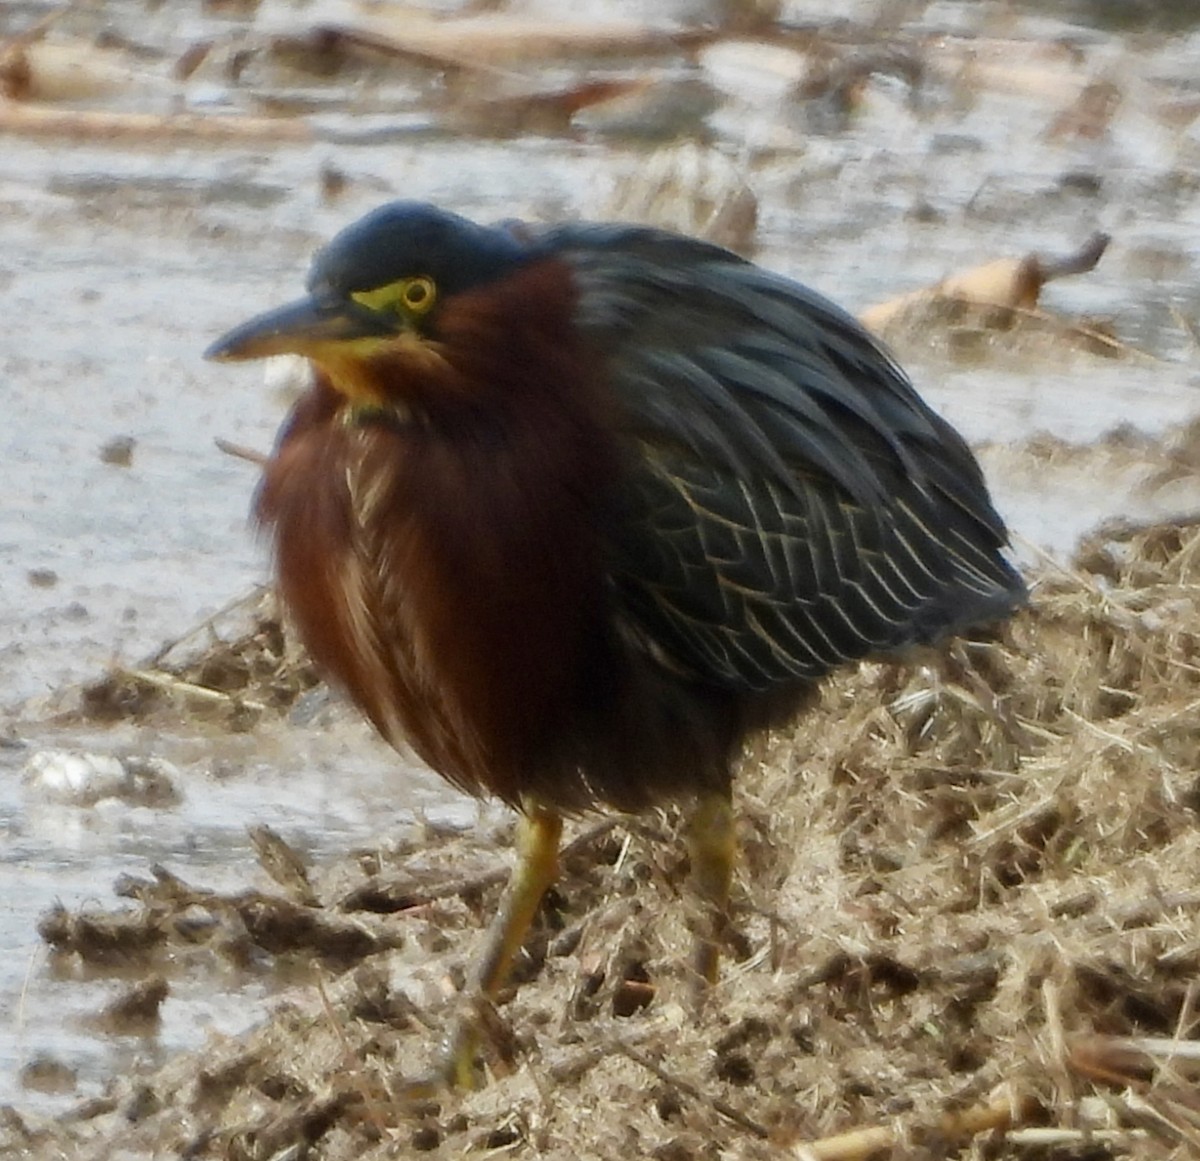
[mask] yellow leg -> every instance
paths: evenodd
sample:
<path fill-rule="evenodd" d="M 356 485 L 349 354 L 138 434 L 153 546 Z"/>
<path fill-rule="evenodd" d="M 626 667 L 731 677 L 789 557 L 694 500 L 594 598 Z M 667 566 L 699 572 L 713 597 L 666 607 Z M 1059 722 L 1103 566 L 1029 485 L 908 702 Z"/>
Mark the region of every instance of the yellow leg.
<path fill-rule="evenodd" d="M 517 863 L 490 931 L 484 952 L 477 963 L 470 991 L 472 998 L 494 999 L 504 987 L 515 959 L 521 948 L 545 892 L 558 876 L 558 851 L 562 827 L 561 815 L 530 801 L 520 819 L 517 842 Z M 469 1012 L 464 1015 L 451 1040 L 447 1074 L 451 1084 L 464 1089 L 473 1087 L 475 1052 L 478 1038 L 474 1014 Z"/>
<path fill-rule="evenodd" d="M 736 851 L 732 806 L 728 793 L 709 792 L 698 800 L 688 820 L 687 837 L 692 869 L 691 874 L 693 889 L 704 911 L 697 931 L 693 966 L 700 980 L 711 985 L 717 981 L 721 938 L 727 919 L 727 909 Z"/>

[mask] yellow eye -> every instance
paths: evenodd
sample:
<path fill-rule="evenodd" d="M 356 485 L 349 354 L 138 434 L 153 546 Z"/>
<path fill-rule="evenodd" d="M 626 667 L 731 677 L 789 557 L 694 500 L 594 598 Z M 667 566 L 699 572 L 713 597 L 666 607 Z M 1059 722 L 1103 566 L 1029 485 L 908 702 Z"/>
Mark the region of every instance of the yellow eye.
<path fill-rule="evenodd" d="M 399 315 L 423 315 L 432 308 L 436 300 L 436 284 L 432 278 L 422 275 L 405 279 L 370 290 L 354 292 L 350 295 L 354 300 L 370 310 L 381 312 L 392 311 Z"/>
<path fill-rule="evenodd" d="M 404 307 L 415 314 L 422 314 L 426 312 L 433 306 L 436 295 L 436 289 L 432 279 L 425 276 L 419 276 L 406 280 L 400 284 L 400 293 L 399 298 Z"/>

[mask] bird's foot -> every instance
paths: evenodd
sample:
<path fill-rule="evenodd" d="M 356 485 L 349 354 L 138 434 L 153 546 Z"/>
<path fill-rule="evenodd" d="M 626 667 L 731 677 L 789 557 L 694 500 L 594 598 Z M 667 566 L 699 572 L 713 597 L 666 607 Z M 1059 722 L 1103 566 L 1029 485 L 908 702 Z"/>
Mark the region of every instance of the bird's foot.
<path fill-rule="evenodd" d="M 470 1091 L 482 1087 L 482 1069 L 478 1061 L 479 1041 L 479 1031 L 475 1021 L 468 1013 L 456 1022 L 438 1066 L 438 1073 L 446 1086 L 461 1091 Z"/>
<path fill-rule="evenodd" d="M 480 1039 L 478 1026 L 470 1017 L 465 1016 L 455 1023 L 449 1036 L 439 1051 L 429 1072 L 404 1081 L 395 1088 L 395 1095 L 402 1104 L 411 1105 L 442 1098 L 448 1091 L 468 1092 L 482 1088 L 485 1081 L 484 1069 L 479 1057 Z"/>
<path fill-rule="evenodd" d="M 463 997 L 462 1006 L 439 1057 L 435 1073 L 442 1086 L 462 1091 L 471 1091 L 483 1087 L 486 1077 L 483 1056 L 486 1049 L 487 1058 L 486 1071 L 505 1075 L 515 1066 L 516 1050 L 512 1030 L 502 1018 L 489 998 L 477 992 Z"/>

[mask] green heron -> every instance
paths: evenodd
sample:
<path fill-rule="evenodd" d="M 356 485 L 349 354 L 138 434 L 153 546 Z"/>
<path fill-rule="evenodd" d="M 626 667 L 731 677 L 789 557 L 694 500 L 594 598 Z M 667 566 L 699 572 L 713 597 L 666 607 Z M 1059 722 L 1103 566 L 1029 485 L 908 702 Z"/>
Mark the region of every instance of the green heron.
<path fill-rule="evenodd" d="M 631 812 L 665 800 L 689 800 L 692 876 L 706 916 L 697 945 L 698 975 L 712 981 L 734 859 L 730 771 L 748 733 L 793 713 L 816 680 L 848 661 L 893 653 L 1008 616 L 1026 600 L 1025 584 L 1002 554 L 1007 535 L 967 443 L 923 402 L 902 370 L 852 317 L 818 294 L 713 245 L 653 228 L 621 224 L 481 225 L 421 202 L 386 204 L 343 231 L 315 258 L 304 299 L 249 320 L 210 347 L 209 358 L 238 361 L 294 352 L 311 360 L 316 377 L 285 423 L 257 496 L 256 517 L 273 535 L 279 592 L 312 658 L 396 747 L 407 744 L 452 784 L 475 795 L 494 794 L 521 812 L 518 863 L 474 979 L 475 995 L 498 994 L 555 870 L 563 815 L 601 805 Z M 450 1079 L 469 1083 L 473 1050 L 469 1033 L 456 1037 Z"/>

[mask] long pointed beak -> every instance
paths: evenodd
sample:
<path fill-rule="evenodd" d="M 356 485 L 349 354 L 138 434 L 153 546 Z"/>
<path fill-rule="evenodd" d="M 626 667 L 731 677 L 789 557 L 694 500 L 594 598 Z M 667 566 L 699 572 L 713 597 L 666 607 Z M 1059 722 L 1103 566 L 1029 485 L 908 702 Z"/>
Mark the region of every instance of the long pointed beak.
<path fill-rule="evenodd" d="M 204 358 L 217 361 L 243 361 L 290 353 L 312 356 L 333 344 L 368 338 L 379 338 L 394 334 L 394 329 L 376 315 L 351 303 L 339 302 L 326 303 L 310 296 L 256 316 L 225 334 L 204 352 Z"/>

